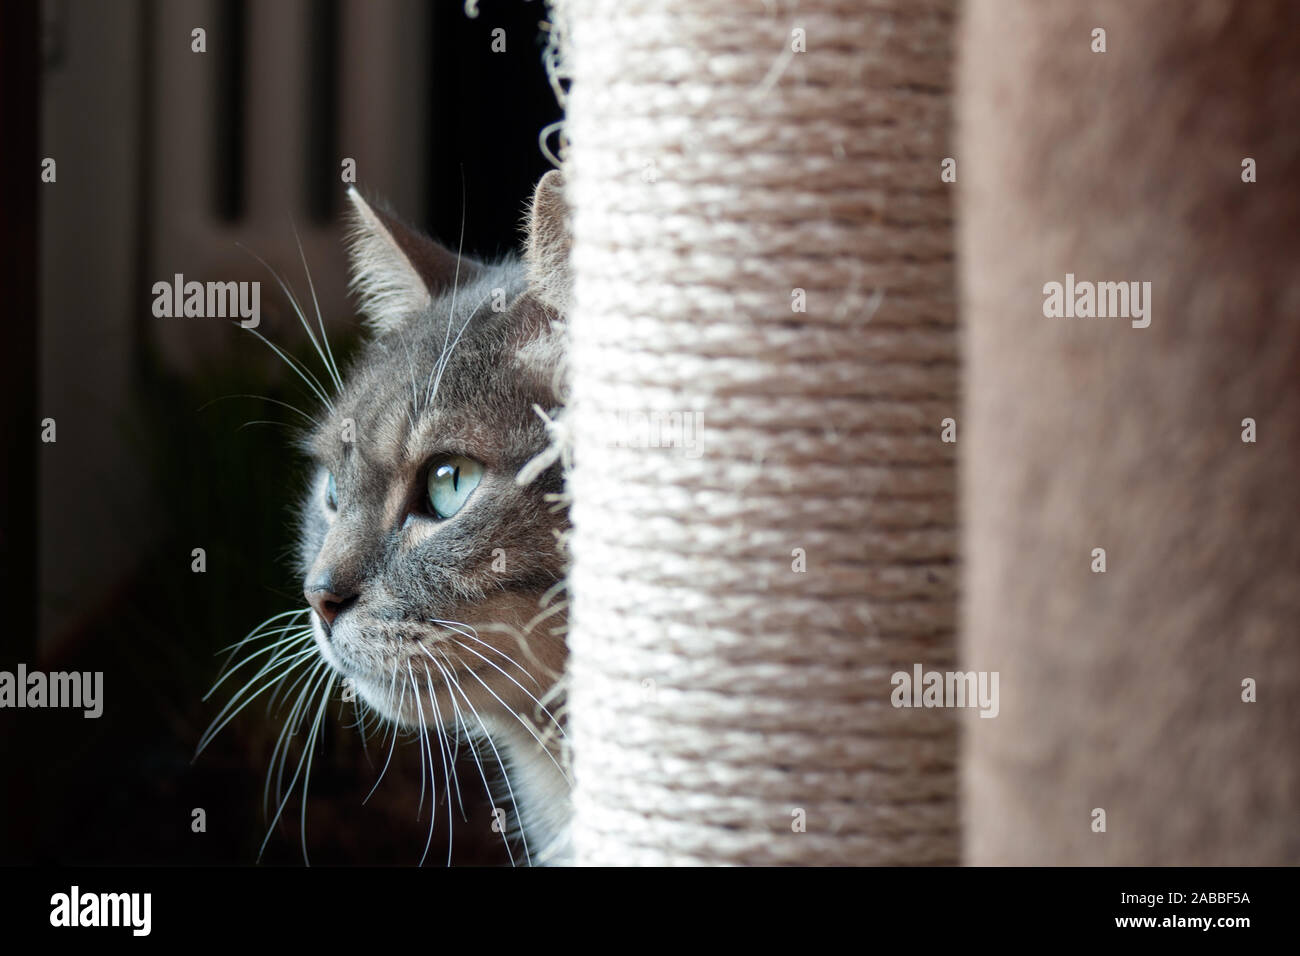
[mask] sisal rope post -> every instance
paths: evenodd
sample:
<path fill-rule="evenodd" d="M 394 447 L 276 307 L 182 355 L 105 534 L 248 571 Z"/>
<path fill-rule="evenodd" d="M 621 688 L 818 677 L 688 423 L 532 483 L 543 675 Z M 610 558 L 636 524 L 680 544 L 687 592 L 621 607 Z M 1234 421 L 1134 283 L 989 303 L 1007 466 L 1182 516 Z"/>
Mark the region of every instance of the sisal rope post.
<path fill-rule="evenodd" d="M 951 4 L 926 0 L 815 0 L 794 5 L 713 0 L 564 0 L 559 9 L 568 37 L 567 197 L 573 211 L 575 304 L 571 319 L 572 538 L 569 730 L 574 762 L 574 851 L 578 864 L 885 864 L 957 862 L 955 724 L 951 711 L 891 707 L 892 673 L 954 666 L 955 455 L 940 438 L 943 418 L 956 415 L 958 387 L 949 193 L 939 174 L 948 134 Z"/>

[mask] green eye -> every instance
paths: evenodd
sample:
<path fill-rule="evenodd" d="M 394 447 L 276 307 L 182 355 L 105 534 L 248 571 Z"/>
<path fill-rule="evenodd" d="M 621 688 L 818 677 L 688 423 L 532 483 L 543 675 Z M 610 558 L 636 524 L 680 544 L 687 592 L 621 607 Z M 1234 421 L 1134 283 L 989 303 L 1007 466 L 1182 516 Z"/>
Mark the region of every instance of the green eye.
<path fill-rule="evenodd" d="M 436 463 L 430 470 L 428 480 L 428 498 L 430 507 L 439 518 L 448 518 L 457 513 L 480 482 L 483 474 L 483 464 L 462 456 L 451 456 Z"/>
<path fill-rule="evenodd" d="M 327 507 L 331 510 L 337 510 L 337 494 L 336 481 L 332 472 L 328 473 L 325 496 Z"/>

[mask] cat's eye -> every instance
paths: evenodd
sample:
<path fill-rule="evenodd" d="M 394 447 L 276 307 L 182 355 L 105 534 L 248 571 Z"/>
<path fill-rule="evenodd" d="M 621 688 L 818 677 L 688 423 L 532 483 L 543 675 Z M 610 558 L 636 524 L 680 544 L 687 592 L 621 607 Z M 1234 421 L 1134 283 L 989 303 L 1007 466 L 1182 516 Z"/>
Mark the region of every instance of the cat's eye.
<path fill-rule="evenodd" d="M 335 477 L 332 472 L 328 473 L 325 494 L 325 499 L 327 507 L 332 511 L 337 510 L 337 490 Z"/>
<path fill-rule="evenodd" d="M 464 456 L 449 456 L 435 462 L 429 471 L 427 492 L 429 507 L 438 518 L 449 518 L 458 512 L 480 482 L 484 471 L 482 464 Z"/>

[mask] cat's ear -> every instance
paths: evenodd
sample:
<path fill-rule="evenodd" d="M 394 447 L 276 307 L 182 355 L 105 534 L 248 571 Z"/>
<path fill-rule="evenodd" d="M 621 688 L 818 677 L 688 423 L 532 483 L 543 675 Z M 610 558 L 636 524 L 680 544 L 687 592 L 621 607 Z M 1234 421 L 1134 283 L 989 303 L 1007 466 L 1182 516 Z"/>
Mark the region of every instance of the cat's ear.
<path fill-rule="evenodd" d="M 567 377 L 565 365 L 567 339 L 565 321 L 572 301 L 572 276 L 570 264 L 571 235 L 569 210 L 564 197 L 564 181 L 560 172 L 552 169 L 539 180 L 524 222 L 527 287 L 516 302 L 515 311 L 521 320 L 518 324 L 519 338 L 516 342 L 516 367 L 530 385 L 564 403 Z"/>
<path fill-rule="evenodd" d="M 351 273 L 350 288 L 358 298 L 360 311 L 370 326 L 380 332 L 395 328 L 430 304 L 433 295 L 451 287 L 455 281 L 463 282 L 479 269 L 478 264 L 453 252 L 405 223 L 377 204 L 368 203 L 354 187 L 348 189 L 352 210 L 347 238 Z"/>
<path fill-rule="evenodd" d="M 538 181 L 525 224 L 526 236 L 525 257 L 528 268 L 529 293 L 549 309 L 562 316 L 567 314 L 571 305 L 573 283 L 570 262 L 571 230 L 569 209 L 564 196 L 564 180 L 559 170 L 550 170 Z"/>

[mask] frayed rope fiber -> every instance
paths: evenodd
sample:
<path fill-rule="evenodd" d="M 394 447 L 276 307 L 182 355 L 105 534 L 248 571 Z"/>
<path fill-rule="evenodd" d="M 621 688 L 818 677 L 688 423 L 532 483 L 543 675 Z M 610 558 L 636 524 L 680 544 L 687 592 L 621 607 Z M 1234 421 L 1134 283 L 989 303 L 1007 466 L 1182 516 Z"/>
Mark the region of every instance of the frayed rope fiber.
<path fill-rule="evenodd" d="M 569 732 L 575 767 L 575 851 L 578 864 L 929 864 L 958 862 L 955 721 L 950 711 L 891 707 L 892 672 L 953 667 L 956 563 L 954 446 L 940 441 L 943 418 L 956 415 L 958 392 L 950 196 L 939 177 L 948 139 L 953 8 L 947 1 L 739 3 L 734 0 L 563 0 L 555 11 L 568 36 L 567 197 L 573 210 L 575 302 L 571 323 L 572 611 Z"/>

